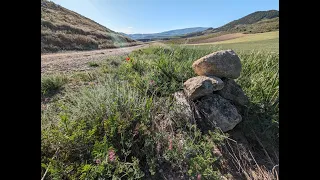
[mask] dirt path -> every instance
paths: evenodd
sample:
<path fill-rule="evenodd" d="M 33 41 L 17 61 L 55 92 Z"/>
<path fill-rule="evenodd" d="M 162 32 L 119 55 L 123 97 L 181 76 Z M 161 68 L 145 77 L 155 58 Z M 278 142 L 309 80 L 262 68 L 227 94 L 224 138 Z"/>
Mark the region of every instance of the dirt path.
<path fill-rule="evenodd" d="M 104 60 L 108 57 L 113 56 L 126 55 L 135 50 L 149 46 L 148 44 L 143 44 L 145 45 L 140 45 L 136 46 L 128 47 L 113 49 L 108 49 L 88 51 L 81 51 L 60 53 L 46 54 L 41 55 L 41 73 L 42 73 L 64 72 L 69 71 L 81 71 L 85 70 L 90 69 L 87 64 L 89 62 L 98 62 Z"/>

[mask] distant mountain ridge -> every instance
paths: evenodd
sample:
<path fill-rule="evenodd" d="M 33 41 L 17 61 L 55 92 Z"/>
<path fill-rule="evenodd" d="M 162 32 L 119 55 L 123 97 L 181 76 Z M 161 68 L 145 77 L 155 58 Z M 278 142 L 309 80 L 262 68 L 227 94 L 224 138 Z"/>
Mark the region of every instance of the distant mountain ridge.
<path fill-rule="evenodd" d="M 148 39 L 163 38 L 167 38 L 175 36 L 179 36 L 184 35 L 189 33 L 198 32 L 208 29 L 210 27 L 194 27 L 190 28 L 178 29 L 162 32 L 158 33 L 140 34 L 130 34 L 120 33 L 126 36 L 136 40 L 143 39 Z"/>

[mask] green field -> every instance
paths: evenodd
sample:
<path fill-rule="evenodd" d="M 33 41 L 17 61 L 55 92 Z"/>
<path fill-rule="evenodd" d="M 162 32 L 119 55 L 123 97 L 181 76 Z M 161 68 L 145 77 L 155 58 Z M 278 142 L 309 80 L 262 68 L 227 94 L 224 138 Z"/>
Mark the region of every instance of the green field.
<path fill-rule="evenodd" d="M 221 49 L 232 49 L 237 52 L 246 51 L 246 52 L 255 51 L 266 51 L 278 53 L 279 51 L 279 38 L 275 38 L 277 39 L 273 39 L 258 41 L 252 41 L 236 43 L 226 43 L 207 45 L 187 45 L 190 46 L 201 46 L 205 48 L 206 46 L 209 47 L 215 47 Z"/>
<path fill-rule="evenodd" d="M 262 33 L 252 34 L 246 34 L 246 36 L 241 37 L 229 40 L 219 42 L 215 42 L 211 44 L 228 44 L 235 43 L 252 42 L 268 40 L 277 39 L 279 38 L 279 31 L 275 31 L 273 32 Z"/>
<path fill-rule="evenodd" d="M 249 34 L 243 37 L 238 38 L 219 42 L 210 43 L 206 43 L 194 45 L 186 45 L 189 46 L 202 46 L 203 48 L 214 47 L 221 49 L 232 49 L 236 51 L 237 52 L 244 51 L 248 52 L 253 51 L 258 51 L 273 52 L 278 53 L 279 51 L 279 31 L 275 31 L 275 32 L 262 33 L 256 34 Z"/>

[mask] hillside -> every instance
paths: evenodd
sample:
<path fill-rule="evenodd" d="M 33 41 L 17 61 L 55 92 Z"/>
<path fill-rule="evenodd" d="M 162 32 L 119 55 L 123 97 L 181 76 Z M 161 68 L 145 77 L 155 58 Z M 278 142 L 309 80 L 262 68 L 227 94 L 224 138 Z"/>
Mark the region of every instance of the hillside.
<path fill-rule="evenodd" d="M 275 17 L 277 18 L 268 19 L 264 19 L 253 24 L 241 24 L 237 25 L 234 27 L 227 30 L 227 32 L 232 33 L 241 32 L 247 34 L 261 33 L 273 31 L 278 31 L 279 29 L 279 17 Z"/>
<path fill-rule="evenodd" d="M 222 31 L 228 31 L 240 25 L 248 25 L 256 23 L 262 20 L 275 18 L 278 17 L 279 17 L 279 11 L 275 10 L 271 10 L 267 11 L 257 11 L 239 19 L 231 22 L 216 29 L 215 28 L 215 32 Z"/>
<path fill-rule="evenodd" d="M 159 33 L 141 34 L 125 34 L 129 37 L 133 39 L 139 40 L 140 39 L 150 39 L 165 38 L 169 38 L 175 36 L 179 36 L 191 33 L 203 31 L 209 28 L 205 27 L 191 27 L 193 28 L 188 28 L 172 30 Z M 124 34 L 123 32 L 122 34 Z"/>
<path fill-rule="evenodd" d="M 270 10 L 268 11 L 257 11 L 239 19 L 226 24 L 218 28 L 210 28 L 203 31 L 190 33 L 189 33 L 179 37 L 183 38 L 187 38 L 191 37 L 207 35 L 216 33 L 220 33 L 224 34 L 229 33 L 235 33 L 239 32 L 246 33 L 261 33 L 266 32 L 275 31 L 279 30 L 279 11 L 275 10 Z"/>
<path fill-rule="evenodd" d="M 240 33 L 245 34 L 249 34 L 262 33 L 274 31 L 279 31 L 279 11 L 275 10 L 270 10 L 268 11 L 258 11 L 250 14 L 244 17 L 226 24 L 218 28 L 209 28 L 203 31 L 190 33 L 177 37 L 169 39 L 165 43 L 185 44 L 208 43 L 227 40 L 236 38 L 242 36 Z"/>
<path fill-rule="evenodd" d="M 60 51 L 77 50 L 87 50 L 122 47 L 129 46 L 139 44 L 136 41 L 124 36 L 105 27 L 79 14 L 65 8 L 52 2 L 45 0 L 41 0 L 41 53 L 56 52 Z"/>

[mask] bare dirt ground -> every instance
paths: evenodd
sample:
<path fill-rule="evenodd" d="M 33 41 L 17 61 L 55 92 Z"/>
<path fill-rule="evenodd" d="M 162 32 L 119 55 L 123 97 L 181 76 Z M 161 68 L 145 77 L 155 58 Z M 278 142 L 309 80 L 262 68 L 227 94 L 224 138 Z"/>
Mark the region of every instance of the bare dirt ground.
<path fill-rule="evenodd" d="M 240 33 L 235 33 L 231 34 L 227 34 L 216 37 L 206 39 L 202 39 L 195 42 L 189 43 L 187 44 L 196 44 L 207 43 L 211 43 L 215 42 L 228 40 L 237 38 L 241 37 L 246 36 L 246 34 Z"/>
<path fill-rule="evenodd" d="M 134 50 L 135 50 L 149 46 L 148 44 L 145 44 L 141 45 L 121 48 L 112 49 L 108 49 L 88 51 L 66 52 L 62 53 L 42 54 L 41 57 L 41 73 L 44 74 L 54 73 L 59 72 L 78 71 L 82 71 L 90 69 L 87 64 L 89 62 L 98 62 L 106 59 L 107 58 L 112 56 L 127 55 Z"/>

